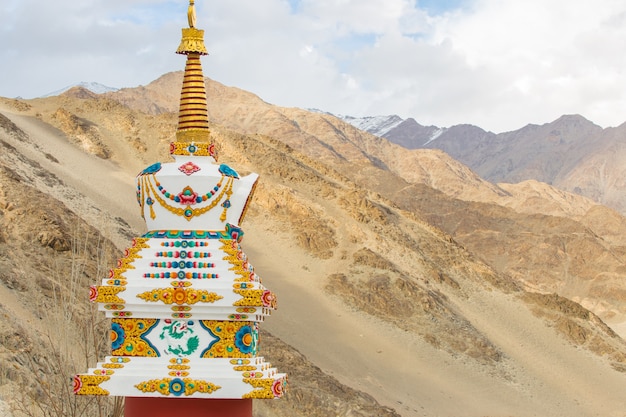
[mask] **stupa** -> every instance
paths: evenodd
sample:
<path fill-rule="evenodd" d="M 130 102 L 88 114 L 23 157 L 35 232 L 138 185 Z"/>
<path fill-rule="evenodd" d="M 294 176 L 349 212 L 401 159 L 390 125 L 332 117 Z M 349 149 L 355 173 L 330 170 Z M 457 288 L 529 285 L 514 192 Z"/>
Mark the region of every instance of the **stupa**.
<path fill-rule="evenodd" d="M 194 1 L 190 0 L 188 12 L 189 28 L 182 29 L 182 42 L 176 52 L 187 56 L 182 89 L 176 140 L 169 146 L 174 162 L 152 164 L 137 175 L 137 200 L 149 232 L 135 239 L 100 285 L 90 287 L 90 297 L 111 321 L 111 355 L 83 374 L 74 376 L 74 393 L 80 395 L 125 396 L 125 417 L 183 415 L 187 417 L 252 417 L 252 399 L 270 399 L 282 397 L 288 378 L 258 355 L 259 325 L 276 307 L 276 296 L 264 286 L 240 246 L 243 234 L 240 227 L 258 179 L 257 173 L 242 176 L 232 167 L 217 162 L 218 157 L 209 129 L 206 92 L 200 57 L 207 54 L 204 44 L 204 31 L 197 29 Z"/>

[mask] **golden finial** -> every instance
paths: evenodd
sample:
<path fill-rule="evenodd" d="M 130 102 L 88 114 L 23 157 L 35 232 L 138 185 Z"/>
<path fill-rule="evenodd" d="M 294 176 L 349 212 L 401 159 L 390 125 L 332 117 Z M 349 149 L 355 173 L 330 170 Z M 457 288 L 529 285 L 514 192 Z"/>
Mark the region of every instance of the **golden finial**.
<path fill-rule="evenodd" d="M 180 102 L 179 117 L 176 143 L 193 143 L 197 144 L 204 143 L 210 143 L 210 135 L 208 121 L 208 113 L 205 83 L 200 60 L 200 56 L 208 54 L 204 44 L 204 31 L 196 28 L 196 17 L 194 0 L 190 0 L 187 15 L 190 28 L 182 28 L 182 40 L 176 52 L 187 56 Z M 175 145 L 172 149 L 177 150 L 179 145 Z"/>
<path fill-rule="evenodd" d="M 200 30 L 195 27 L 196 23 L 195 2 L 194 0 L 190 0 L 187 14 L 188 18 L 189 28 L 182 29 L 182 40 L 176 52 L 182 54 L 198 53 L 202 55 L 207 55 L 208 53 L 204 44 L 204 31 Z"/>
<path fill-rule="evenodd" d="M 190 0 L 187 16 L 188 15 L 189 28 L 195 28 L 196 22 L 196 16 L 194 4 L 195 2 L 194 0 Z"/>

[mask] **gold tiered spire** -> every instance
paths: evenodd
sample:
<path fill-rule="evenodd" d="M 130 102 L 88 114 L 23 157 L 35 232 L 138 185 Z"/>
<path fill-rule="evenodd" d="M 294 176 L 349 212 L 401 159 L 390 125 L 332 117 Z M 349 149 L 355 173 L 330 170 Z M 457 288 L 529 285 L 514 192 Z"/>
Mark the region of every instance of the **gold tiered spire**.
<path fill-rule="evenodd" d="M 176 52 L 187 56 L 180 101 L 179 118 L 176 137 L 177 142 L 190 143 L 208 143 L 210 139 L 206 91 L 204 78 L 201 65 L 200 57 L 208 54 L 204 44 L 204 31 L 199 29 L 195 28 L 196 18 L 194 0 L 190 0 L 188 11 L 189 28 L 182 29 L 182 40 Z"/>

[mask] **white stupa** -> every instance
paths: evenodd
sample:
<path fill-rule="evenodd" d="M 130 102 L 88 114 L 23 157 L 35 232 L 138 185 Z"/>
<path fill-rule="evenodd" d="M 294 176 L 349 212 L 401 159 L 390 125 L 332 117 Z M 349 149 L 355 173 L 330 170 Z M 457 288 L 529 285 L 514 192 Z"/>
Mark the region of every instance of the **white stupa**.
<path fill-rule="evenodd" d="M 177 52 L 187 56 L 176 139 L 169 148 L 174 162 L 152 164 L 137 176 L 137 198 L 149 232 L 135 239 L 101 285 L 92 287 L 90 297 L 111 320 L 111 354 L 86 373 L 74 376 L 74 392 L 79 395 L 103 395 L 132 397 L 205 398 L 225 399 L 276 398 L 283 396 L 287 378 L 258 355 L 259 325 L 276 307 L 276 296 L 264 287 L 240 246 L 243 233 L 240 226 L 258 179 L 257 173 L 241 177 L 235 169 L 217 162 L 217 154 L 210 138 L 204 79 L 199 57 L 206 54 L 202 31 L 195 28 L 195 16 L 192 0 L 189 15 L 190 28 L 183 29 L 183 40 Z"/>

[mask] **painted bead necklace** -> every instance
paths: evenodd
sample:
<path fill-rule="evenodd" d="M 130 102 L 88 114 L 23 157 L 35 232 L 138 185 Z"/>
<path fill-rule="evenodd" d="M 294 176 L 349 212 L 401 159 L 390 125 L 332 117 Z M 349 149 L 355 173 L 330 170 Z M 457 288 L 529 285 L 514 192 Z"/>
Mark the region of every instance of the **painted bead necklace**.
<path fill-rule="evenodd" d="M 157 190 L 153 182 L 159 184 L 153 174 L 151 175 L 143 175 L 139 178 L 141 183 L 139 197 L 143 213 L 144 202 L 149 206 L 151 219 L 156 219 L 156 214 L 152 206 L 156 200 L 160 206 L 174 214 L 183 217 L 189 221 L 194 217 L 201 215 L 209 211 L 217 205 L 226 194 L 226 200 L 222 203 L 223 211 L 220 217 L 220 221 L 225 221 L 228 208 L 230 207 L 230 198 L 234 181 L 234 177 L 229 177 L 224 187 L 221 187 L 221 185 L 225 175 L 223 175 L 218 184 L 209 192 L 202 196 L 196 196 L 192 201 L 193 191 L 190 187 L 186 187 L 178 195 L 174 196 L 179 198 L 179 203 L 188 205 L 184 208 L 172 206 L 163 198 L 158 194 L 162 194 L 167 198 L 176 201 L 172 194 L 164 191 L 162 187 Z M 191 204 L 195 204 L 200 197 L 204 202 L 214 197 L 216 193 L 217 195 L 209 205 L 203 207 L 195 208 L 191 207 Z M 154 196 L 154 201 L 151 196 Z M 221 191 L 217 192 L 221 188 Z"/>
<path fill-rule="evenodd" d="M 154 179 L 156 187 L 161 193 L 166 198 L 170 199 L 172 201 L 182 204 L 192 205 L 198 203 L 209 200 L 218 192 L 221 187 L 224 176 L 222 176 L 220 180 L 210 191 L 200 197 L 191 187 L 187 186 L 178 194 L 174 194 L 169 192 L 165 189 L 163 187 L 158 180 Z"/>

